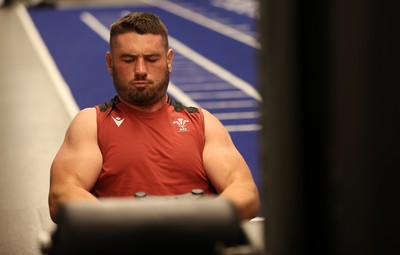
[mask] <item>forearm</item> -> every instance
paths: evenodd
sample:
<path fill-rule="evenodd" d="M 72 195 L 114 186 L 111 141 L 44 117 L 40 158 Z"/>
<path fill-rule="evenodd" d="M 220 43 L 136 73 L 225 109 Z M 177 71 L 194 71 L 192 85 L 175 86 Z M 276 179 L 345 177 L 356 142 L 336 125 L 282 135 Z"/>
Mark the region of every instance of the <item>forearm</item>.
<path fill-rule="evenodd" d="M 49 195 L 49 203 L 50 215 L 53 222 L 57 223 L 57 214 L 60 207 L 64 204 L 71 202 L 97 201 L 97 198 L 92 194 L 86 190 L 80 187 L 76 186 L 68 185 L 64 185 L 63 187 L 51 188 Z"/>
<path fill-rule="evenodd" d="M 257 216 L 259 212 L 260 208 L 260 201 L 258 192 L 257 188 L 253 185 L 246 185 L 232 184 L 226 188 L 220 195 L 221 198 L 227 199 L 231 201 L 236 208 L 238 213 L 241 220 L 248 220 L 253 218 Z"/>

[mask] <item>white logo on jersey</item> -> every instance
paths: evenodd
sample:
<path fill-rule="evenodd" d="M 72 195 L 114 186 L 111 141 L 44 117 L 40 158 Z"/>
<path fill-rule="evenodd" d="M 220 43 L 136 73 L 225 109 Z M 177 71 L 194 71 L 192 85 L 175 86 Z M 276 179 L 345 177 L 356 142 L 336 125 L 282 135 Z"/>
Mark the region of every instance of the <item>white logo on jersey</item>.
<path fill-rule="evenodd" d="M 179 118 L 175 121 L 173 121 L 173 124 L 177 124 L 179 127 L 178 133 L 179 132 L 186 132 L 190 131 L 186 128 L 186 123 L 190 122 L 188 121 L 190 120 L 184 120 L 181 118 Z"/>
<path fill-rule="evenodd" d="M 120 117 L 115 117 L 111 116 L 117 126 L 119 127 L 125 119 L 126 118 L 121 119 Z"/>

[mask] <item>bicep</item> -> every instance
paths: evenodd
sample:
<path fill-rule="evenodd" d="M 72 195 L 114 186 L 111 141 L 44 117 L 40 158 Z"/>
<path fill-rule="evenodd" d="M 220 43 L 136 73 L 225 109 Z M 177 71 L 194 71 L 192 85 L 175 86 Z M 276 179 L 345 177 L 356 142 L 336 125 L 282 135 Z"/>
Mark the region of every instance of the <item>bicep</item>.
<path fill-rule="evenodd" d="M 71 123 L 66 133 L 64 141 L 56 155 L 51 167 L 51 184 L 53 187 L 57 184 L 61 186 L 70 184 L 79 186 L 89 191 L 93 186 L 97 179 L 102 167 L 102 156 L 97 143 L 97 135 L 96 116 L 94 108 L 82 110 Z"/>
<path fill-rule="evenodd" d="M 204 111 L 205 121 L 205 130 L 206 138 L 205 147 L 203 153 L 203 163 L 208 177 L 217 191 L 219 193 L 231 184 L 237 181 L 241 181 L 242 182 L 247 180 L 251 181 L 252 177 L 248 166 L 244 159 L 234 144 L 228 132 L 219 120 L 208 112 Z"/>

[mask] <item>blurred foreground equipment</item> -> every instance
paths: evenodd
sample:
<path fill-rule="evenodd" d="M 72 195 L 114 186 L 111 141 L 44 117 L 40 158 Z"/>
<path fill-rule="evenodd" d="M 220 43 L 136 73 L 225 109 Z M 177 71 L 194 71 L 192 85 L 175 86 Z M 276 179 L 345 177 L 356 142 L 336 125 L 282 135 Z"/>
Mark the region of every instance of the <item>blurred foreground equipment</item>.
<path fill-rule="evenodd" d="M 57 255 L 68 254 L 135 254 L 142 253 L 151 254 L 171 252 L 175 254 L 262 254 L 262 238 L 261 234 L 263 223 L 257 220 L 244 223 L 240 222 L 235 209 L 230 202 L 220 199 L 204 197 L 200 199 L 186 199 L 182 200 L 160 199 L 139 200 L 131 199 L 104 199 L 100 202 L 71 203 L 60 208 L 58 221 L 59 223 L 53 233 L 49 233 L 48 241 L 41 244 L 43 254 Z"/>

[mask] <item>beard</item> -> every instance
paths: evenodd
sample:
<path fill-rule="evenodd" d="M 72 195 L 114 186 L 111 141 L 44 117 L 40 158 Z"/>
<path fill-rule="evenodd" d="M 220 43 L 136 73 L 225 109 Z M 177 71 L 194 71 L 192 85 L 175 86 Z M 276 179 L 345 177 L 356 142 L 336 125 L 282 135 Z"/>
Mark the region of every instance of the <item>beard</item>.
<path fill-rule="evenodd" d="M 136 88 L 130 85 L 133 81 L 142 81 L 147 79 L 145 78 L 138 77 L 131 81 L 127 83 L 129 84 L 125 84 L 119 77 L 117 73 L 113 67 L 113 71 L 112 75 L 115 89 L 118 95 L 125 101 L 134 105 L 141 106 L 147 106 L 152 104 L 156 102 L 162 98 L 166 94 L 169 83 L 170 74 L 168 68 L 166 71 L 163 78 L 159 83 L 153 84 L 154 86 L 143 88 Z M 150 83 L 154 83 L 148 80 L 146 80 Z"/>

